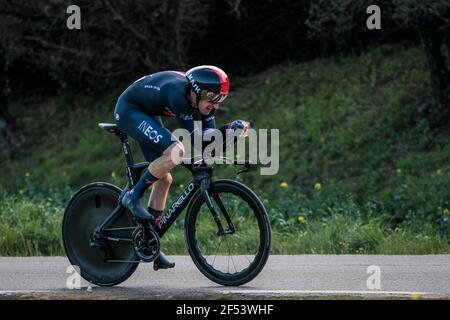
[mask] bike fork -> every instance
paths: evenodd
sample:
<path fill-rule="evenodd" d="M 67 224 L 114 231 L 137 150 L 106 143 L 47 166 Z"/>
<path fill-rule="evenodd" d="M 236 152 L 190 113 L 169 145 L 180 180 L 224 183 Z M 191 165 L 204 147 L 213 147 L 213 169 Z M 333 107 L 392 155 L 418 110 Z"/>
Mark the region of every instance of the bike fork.
<path fill-rule="evenodd" d="M 212 203 L 211 198 L 209 195 L 208 190 L 210 183 L 210 179 L 205 178 L 201 182 L 201 191 L 203 198 L 213 217 L 213 218 L 217 225 L 218 229 L 217 235 L 220 236 L 228 234 L 232 234 L 236 231 L 230 217 L 222 201 L 218 195 L 214 195 L 213 197 L 220 209 L 226 220 L 228 224 L 227 230 L 224 230 L 222 223 L 219 216 Z"/>

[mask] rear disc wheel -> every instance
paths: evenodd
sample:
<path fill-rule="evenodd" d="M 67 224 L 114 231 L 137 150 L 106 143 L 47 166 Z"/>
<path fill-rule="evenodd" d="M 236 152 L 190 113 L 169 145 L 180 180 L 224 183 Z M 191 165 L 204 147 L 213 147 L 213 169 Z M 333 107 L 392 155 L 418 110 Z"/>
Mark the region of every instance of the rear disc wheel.
<path fill-rule="evenodd" d="M 82 277 L 91 283 L 101 286 L 111 286 L 119 284 L 131 276 L 139 264 L 132 262 L 106 262 L 105 259 L 107 251 L 115 260 L 126 261 L 134 261 L 138 260 L 131 244 L 108 241 L 104 239 L 94 239 L 95 245 L 92 245 L 93 236 L 97 227 L 102 224 L 109 215 L 116 209 L 121 189 L 108 183 L 92 183 L 80 189 L 71 199 L 65 211 L 62 226 L 62 236 L 66 254 L 72 265 L 78 266 Z M 124 210 L 108 227 L 109 229 L 116 228 L 126 228 L 114 232 L 114 236 L 127 237 L 131 239 L 133 229 L 136 225 Z"/>

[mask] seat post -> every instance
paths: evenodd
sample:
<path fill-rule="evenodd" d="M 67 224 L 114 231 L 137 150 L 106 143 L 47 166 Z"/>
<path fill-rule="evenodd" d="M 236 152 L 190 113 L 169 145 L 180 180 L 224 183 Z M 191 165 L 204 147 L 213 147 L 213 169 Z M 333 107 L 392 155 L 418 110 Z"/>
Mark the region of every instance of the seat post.
<path fill-rule="evenodd" d="M 132 170 L 131 168 L 134 163 L 127 135 L 126 133 L 119 131 L 120 132 L 116 132 L 116 134 L 119 138 L 121 142 L 122 146 L 122 150 L 124 154 L 126 162 L 126 169 L 129 186 L 132 187 L 136 184 L 133 178 Z"/>
<path fill-rule="evenodd" d="M 134 164 L 134 163 L 127 135 L 126 134 L 122 132 L 118 132 L 117 134 L 120 140 L 122 145 L 122 149 L 124 154 L 127 165 L 128 166 L 130 166 Z"/>

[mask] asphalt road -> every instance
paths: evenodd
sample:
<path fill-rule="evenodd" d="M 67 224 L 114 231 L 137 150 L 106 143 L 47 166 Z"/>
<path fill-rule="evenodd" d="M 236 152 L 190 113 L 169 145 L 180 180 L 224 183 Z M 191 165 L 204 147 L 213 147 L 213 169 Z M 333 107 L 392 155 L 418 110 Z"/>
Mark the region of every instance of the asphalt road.
<path fill-rule="evenodd" d="M 136 271 L 127 281 L 113 288 L 101 288 L 82 281 L 82 288 L 78 290 L 70 290 L 66 288 L 68 260 L 64 257 L 34 257 L 28 258 L 0 257 L 0 299 L 185 299 L 244 299 L 287 298 L 293 299 L 330 298 L 344 299 L 353 298 L 388 298 L 424 298 L 439 298 L 450 299 L 450 255 L 404 256 L 360 255 L 319 255 L 279 256 L 273 255 L 259 276 L 246 285 L 238 287 L 223 287 L 212 282 L 201 274 L 188 256 L 170 256 L 171 260 L 176 262 L 175 269 L 154 271 L 151 264 L 141 264 Z M 378 270 L 380 289 L 373 288 L 377 283 L 373 270 Z"/>

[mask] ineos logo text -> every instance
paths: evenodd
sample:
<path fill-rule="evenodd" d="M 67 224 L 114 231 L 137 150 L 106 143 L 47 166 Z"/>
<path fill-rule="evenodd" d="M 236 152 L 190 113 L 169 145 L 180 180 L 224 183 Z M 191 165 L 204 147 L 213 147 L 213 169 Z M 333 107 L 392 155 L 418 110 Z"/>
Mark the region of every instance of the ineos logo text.
<path fill-rule="evenodd" d="M 151 140 L 155 143 L 158 143 L 162 137 L 162 135 L 158 134 L 157 130 L 156 130 L 149 124 L 146 121 L 142 121 L 138 128 L 141 131 Z"/>

